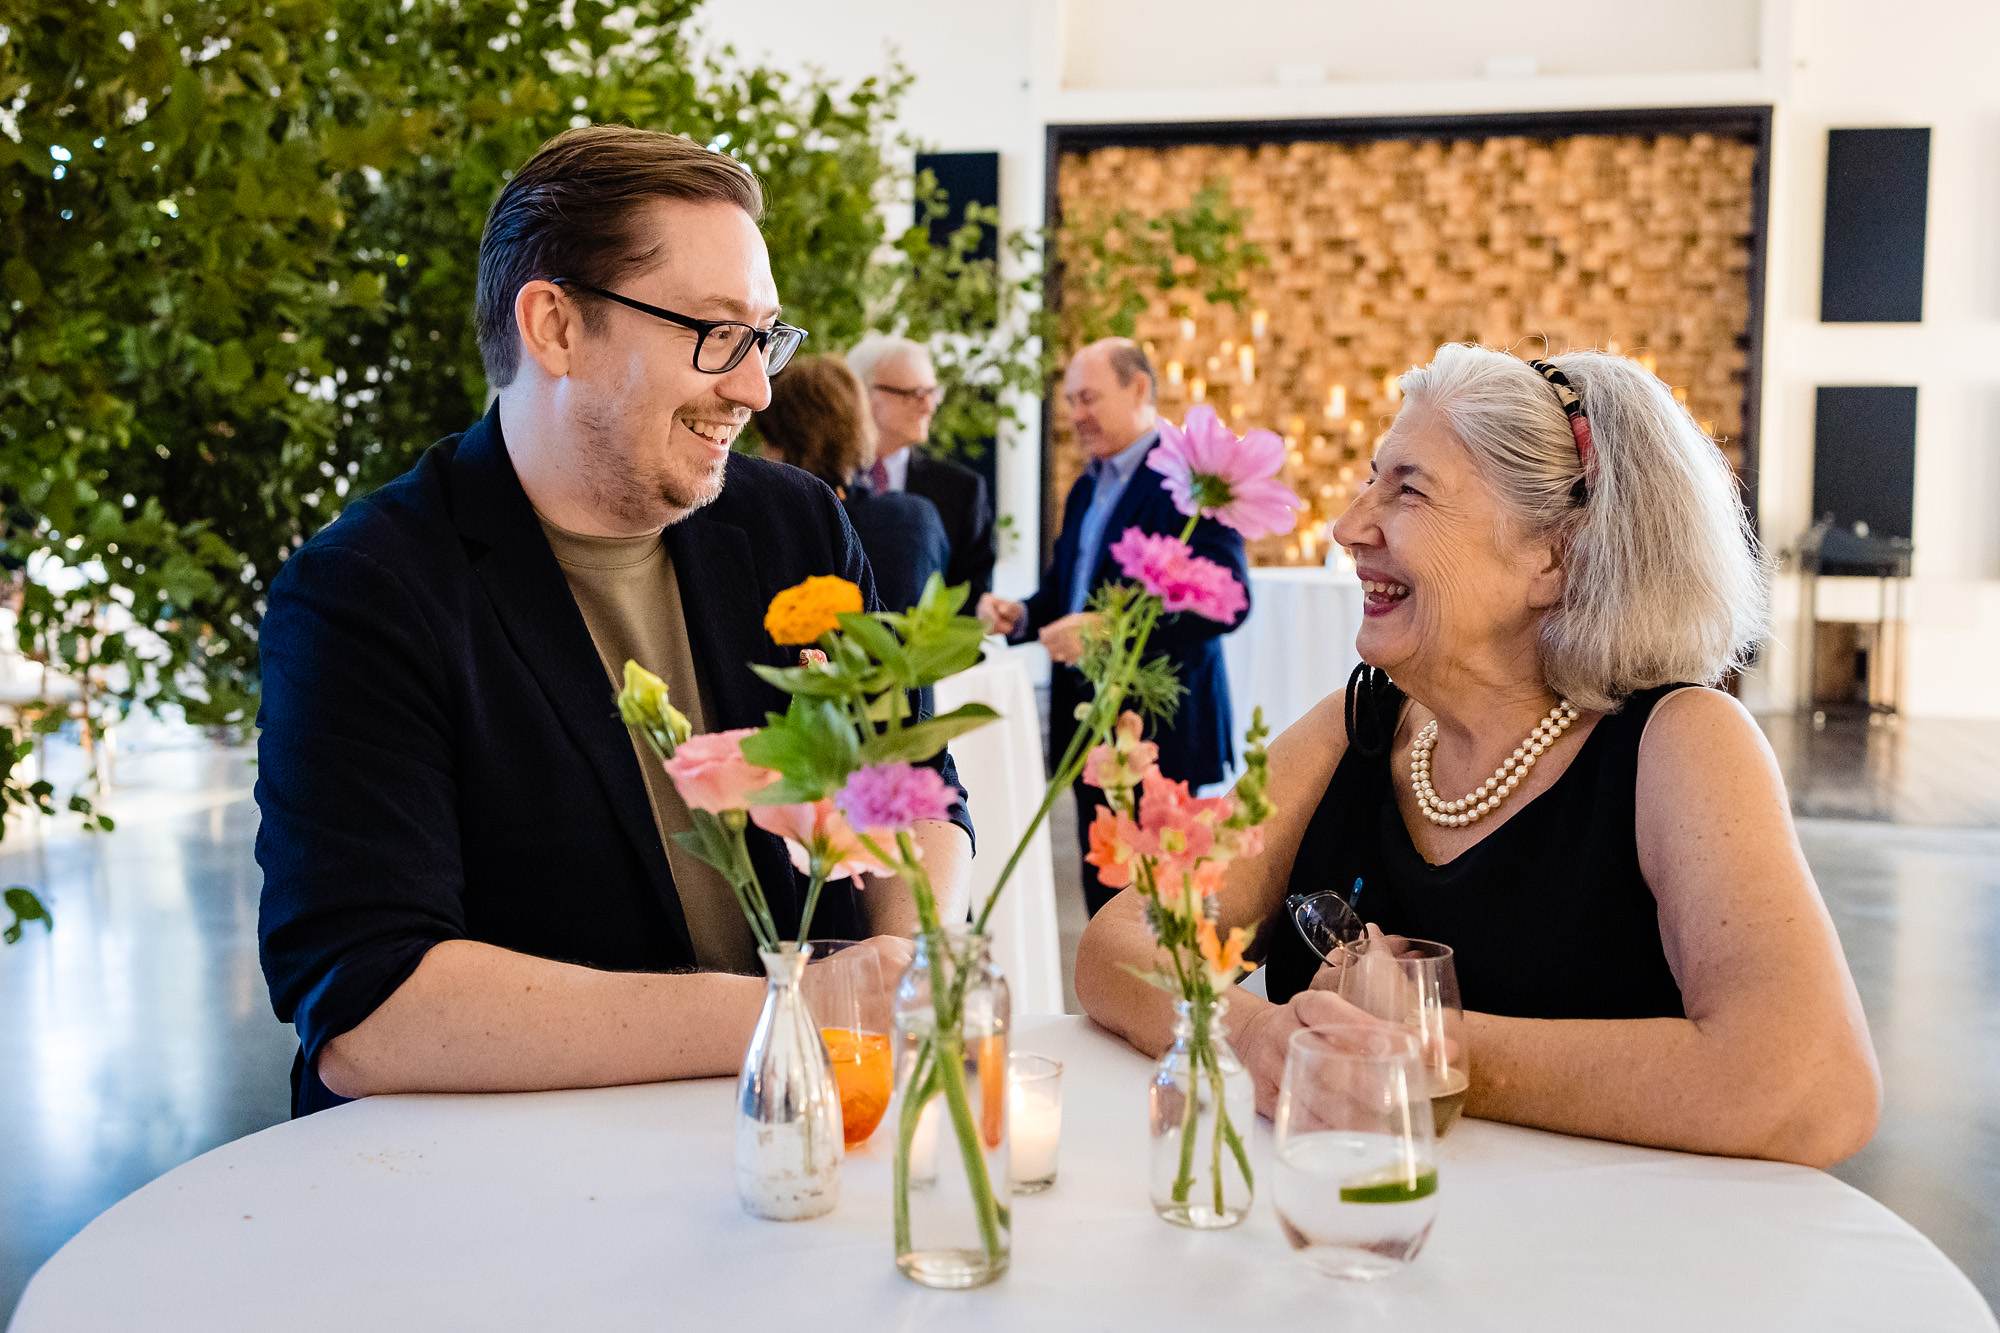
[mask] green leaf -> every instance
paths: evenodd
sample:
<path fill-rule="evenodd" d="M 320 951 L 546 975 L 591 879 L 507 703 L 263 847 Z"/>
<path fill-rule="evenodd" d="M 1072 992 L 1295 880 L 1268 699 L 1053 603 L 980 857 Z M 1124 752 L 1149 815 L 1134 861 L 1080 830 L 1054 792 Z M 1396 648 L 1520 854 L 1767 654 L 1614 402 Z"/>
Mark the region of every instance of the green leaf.
<path fill-rule="evenodd" d="M 34 893 L 22 886 L 13 886 L 4 890 L 4 903 L 14 917 L 13 921 L 0 935 L 8 946 L 17 943 L 22 937 L 24 925 L 39 920 L 48 931 L 53 929 L 52 916 Z"/>
<path fill-rule="evenodd" d="M 858 764 L 858 743 L 852 726 L 831 703 L 795 694 L 784 717 L 774 717 L 759 731 L 743 740 L 742 753 L 748 762 L 779 771 L 783 780 L 753 796 L 754 805 L 784 805 L 819 800 L 840 787 Z"/>
<path fill-rule="evenodd" d="M 837 618 L 843 632 L 852 637 L 873 659 L 886 667 L 897 682 L 907 688 L 912 686 L 910 660 L 892 632 L 870 613 L 840 613 Z"/>
<path fill-rule="evenodd" d="M 954 738 L 999 719 L 1001 715 L 985 704 L 969 703 L 951 711 L 907 726 L 898 731 L 879 734 L 861 746 L 862 766 L 894 762 L 916 763 L 933 757 Z"/>

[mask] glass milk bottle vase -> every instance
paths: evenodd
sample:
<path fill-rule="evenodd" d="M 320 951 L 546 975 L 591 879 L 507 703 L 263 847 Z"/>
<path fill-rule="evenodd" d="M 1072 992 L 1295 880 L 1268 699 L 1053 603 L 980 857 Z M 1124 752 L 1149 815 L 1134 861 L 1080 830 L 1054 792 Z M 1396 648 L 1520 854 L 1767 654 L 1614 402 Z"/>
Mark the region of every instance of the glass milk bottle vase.
<path fill-rule="evenodd" d="M 1007 984 L 991 962 L 985 935 L 938 932 L 918 935 L 914 958 L 899 984 L 895 1004 L 896 1097 L 891 1114 L 896 1137 L 893 1185 L 896 1266 L 912 1282 L 936 1288 L 970 1288 L 993 1281 L 1008 1269 L 1011 1253 L 1008 1115 L 1010 997 Z"/>
<path fill-rule="evenodd" d="M 736 1174 L 739 1199 L 746 1213 L 769 1220 L 804 1220 L 832 1212 L 839 1199 L 839 1172 L 844 1153 L 841 1101 L 823 1040 L 800 991 L 800 980 L 812 950 L 787 943 L 776 952 L 759 951 L 768 978 L 764 1004 L 738 1079 L 736 1124 Z"/>
<path fill-rule="evenodd" d="M 1173 1044 L 1158 1062 L 1149 1092 L 1151 1145 L 1149 1179 L 1154 1210 L 1169 1223 L 1195 1229 L 1221 1229 L 1241 1222 L 1250 1209 L 1255 1187 L 1246 1144 L 1254 1116 L 1253 1080 L 1226 1038 L 1223 1022 L 1227 1001 L 1221 998 L 1177 1001 Z"/>

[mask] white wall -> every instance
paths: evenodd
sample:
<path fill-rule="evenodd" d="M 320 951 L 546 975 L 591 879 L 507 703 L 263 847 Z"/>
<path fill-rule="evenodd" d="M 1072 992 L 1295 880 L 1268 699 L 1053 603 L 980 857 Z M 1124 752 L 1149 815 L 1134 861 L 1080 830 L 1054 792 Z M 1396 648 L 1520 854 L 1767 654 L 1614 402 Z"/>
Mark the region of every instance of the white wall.
<path fill-rule="evenodd" d="M 1795 537 L 1810 521 L 1814 389 L 1821 384 L 1917 384 L 1916 561 L 1906 697 L 1912 714 L 2000 717 L 2000 327 L 2000 5 L 1962 0 L 1907 0 L 1891 13 L 1859 0 L 1799 0 L 1791 26 L 1789 79 L 1774 125 L 1770 284 L 1767 295 L 1762 510 L 1765 531 L 1773 541 Z M 1931 126 L 1932 146 L 1923 323 L 1919 325 L 1820 324 L 1818 317 L 1827 130 L 1834 127 Z M 1793 702 L 1800 631 L 1796 583 L 1785 578 L 1780 585 L 1778 642 L 1754 694 L 1754 701 L 1783 707 Z M 1861 590 L 1834 588 L 1821 604 L 1826 613 Z"/>
<path fill-rule="evenodd" d="M 1041 222 L 1044 136 L 1049 123 L 1211 120 L 1765 103 L 1775 104 L 1762 442 L 1761 522 L 1774 547 L 1792 542 L 1810 517 L 1813 390 L 1819 384 L 1918 384 L 1917 561 L 1906 705 L 1913 714 L 2000 717 L 2000 389 L 2000 5 L 1990 0 L 1905 0 L 1890 10 L 1859 0 L 1670 0 L 1643 7 L 1584 0 L 1567 10 L 1566 47 L 1509 46 L 1488 0 L 1411 0 L 1393 34 L 1358 0 L 1245 0 L 1221 10 L 1208 0 L 994 0 L 978 4 L 937 0 L 714 0 L 701 12 L 710 34 L 790 66 L 817 64 L 846 79 L 883 69 L 892 43 L 918 76 L 904 117 L 911 131 L 940 149 L 1001 151 L 1003 210 L 1011 226 Z M 1821 325 L 1816 318 L 1827 128 L 1926 124 L 1934 130 L 1923 325 Z M 1039 471 L 1035 432 L 1002 445 L 1002 505 L 1017 516 L 1023 540 L 997 575 L 1002 591 L 1021 593 L 1033 584 Z M 1780 581 L 1778 642 L 1746 689 L 1753 706 L 1788 707 L 1794 699 L 1797 585 Z M 1549 72 L 1538 77 L 1470 77 L 1468 71 L 1527 55 Z M 1650 50 L 1619 52 L 1643 39 L 1633 12 L 1657 27 Z M 1302 82 L 1301 63 L 1323 67 L 1325 82 Z M 1860 590 L 1831 589 L 1827 609 Z"/>
<path fill-rule="evenodd" d="M 1043 221 L 1043 122 L 1039 119 L 1030 82 L 1031 36 L 1026 0 L 996 0 L 992 4 L 930 3 L 912 0 L 712 0 L 697 15 L 710 42 L 733 45 L 743 56 L 794 70 L 816 67 L 846 83 L 886 71 L 898 56 L 917 77 L 904 105 L 903 125 L 925 148 L 940 151 L 998 151 L 1001 156 L 1001 207 L 1003 226 L 1039 228 Z M 1025 424 L 1001 440 L 998 462 L 1000 512 L 1014 515 L 1015 526 L 995 575 L 996 590 L 1017 597 L 1033 591 L 1038 579 L 1040 489 L 1039 404 L 1030 403 Z"/>

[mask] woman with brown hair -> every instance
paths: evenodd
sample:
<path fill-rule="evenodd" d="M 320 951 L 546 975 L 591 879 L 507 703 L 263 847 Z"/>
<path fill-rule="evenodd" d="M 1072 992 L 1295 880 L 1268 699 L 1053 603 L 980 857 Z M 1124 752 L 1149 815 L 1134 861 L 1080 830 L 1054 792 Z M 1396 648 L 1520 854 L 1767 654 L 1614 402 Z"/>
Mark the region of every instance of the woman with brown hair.
<path fill-rule="evenodd" d="M 839 495 L 870 563 L 882 604 L 897 611 L 914 605 L 932 573 L 943 573 L 950 556 L 949 540 L 934 505 L 925 498 L 902 491 L 876 495 L 854 479 L 874 463 L 877 439 L 860 383 L 839 356 L 828 354 L 799 358 L 771 381 L 771 402 L 753 417 L 770 455 L 817 476 Z"/>

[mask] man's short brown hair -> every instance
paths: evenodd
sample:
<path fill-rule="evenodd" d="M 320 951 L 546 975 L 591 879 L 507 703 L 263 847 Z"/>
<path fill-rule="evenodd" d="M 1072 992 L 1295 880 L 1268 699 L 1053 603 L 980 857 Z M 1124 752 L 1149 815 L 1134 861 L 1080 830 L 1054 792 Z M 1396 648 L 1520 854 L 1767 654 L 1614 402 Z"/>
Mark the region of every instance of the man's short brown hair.
<path fill-rule="evenodd" d="M 766 443 L 781 453 L 785 461 L 806 470 L 836 489 L 848 485 L 857 471 L 873 461 L 875 450 L 874 428 L 859 379 L 838 355 L 825 354 L 796 359 L 771 381 L 771 401 L 767 408 L 754 414 L 754 422 Z"/>
<path fill-rule="evenodd" d="M 1149 358 L 1140 346 L 1128 340 L 1120 340 L 1109 350 L 1108 363 L 1120 388 L 1129 387 L 1137 376 L 1143 375 L 1147 382 L 1147 403 L 1157 405 L 1157 378 Z"/>
<path fill-rule="evenodd" d="M 620 126 L 591 126 L 568 131 L 547 142 L 510 180 L 489 212 L 480 245 L 475 315 L 477 334 L 489 386 L 495 390 L 510 385 L 518 369 L 521 348 L 514 321 L 515 298 L 526 282 L 567 277 L 607 290 L 656 259 L 659 246 L 641 242 L 631 231 L 632 215 L 649 200 L 665 198 L 732 203 L 759 220 L 763 207 L 760 187 L 749 171 L 733 159 L 675 135 Z M 603 316 L 602 303 L 580 294 L 586 329 L 596 331 Z"/>

